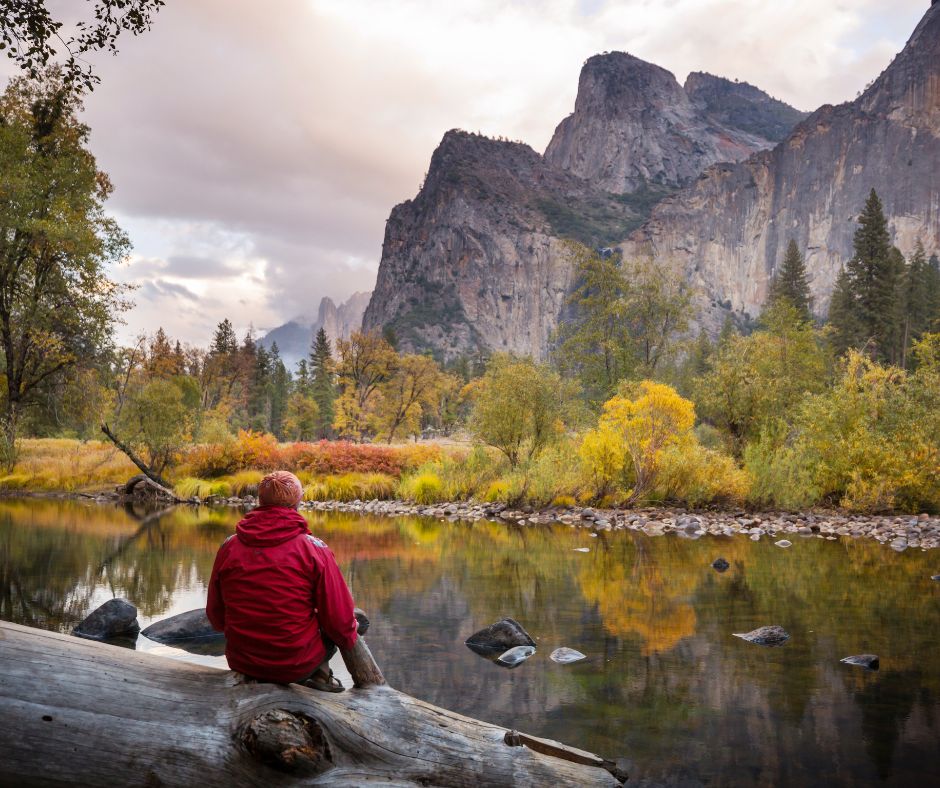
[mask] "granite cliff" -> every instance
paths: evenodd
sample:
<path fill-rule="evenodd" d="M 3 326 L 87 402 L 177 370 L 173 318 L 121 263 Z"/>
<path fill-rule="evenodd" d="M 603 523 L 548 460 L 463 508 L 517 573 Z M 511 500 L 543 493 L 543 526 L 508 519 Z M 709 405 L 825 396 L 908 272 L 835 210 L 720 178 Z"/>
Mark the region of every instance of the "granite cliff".
<path fill-rule="evenodd" d="M 714 331 L 730 311 L 741 317 L 757 315 L 766 297 L 773 273 L 792 237 L 804 251 L 817 313 L 825 315 L 838 270 L 851 255 L 856 219 L 870 190 L 875 187 L 882 200 L 895 243 L 907 256 L 920 238 L 929 252 L 940 250 L 940 5 L 932 4 L 904 49 L 857 100 L 837 106 L 823 106 L 799 124 L 772 150 L 760 152 L 741 162 L 715 165 L 688 187 L 654 207 L 650 220 L 623 244 L 626 255 L 651 255 L 670 259 L 682 267 L 699 292 L 702 324 Z"/>
<path fill-rule="evenodd" d="M 574 112 L 559 124 L 544 154 L 549 164 L 571 172 L 615 193 L 633 192 L 649 183 L 673 187 L 687 184 L 712 163 L 739 161 L 755 152 L 772 146 L 804 115 L 752 86 L 701 73 L 691 74 L 684 88 L 669 71 L 620 51 L 589 58 L 581 72 Z"/>
<path fill-rule="evenodd" d="M 566 237 L 599 246 L 618 239 L 640 224 L 645 213 L 633 204 L 564 171 L 553 168 L 530 146 L 455 130 L 447 132 L 432 157 L 427 177 L 417 197 L 395 207 L 387 223 L 378 280 L 362 324 L 368 330 L 393 329 L 402 349 L 432 348 L 447 359 L 483 348 L 543 356 L 569 289 L 571 273 Z"/>
<path fill-rule="evenodd" d="M 433 155 L 425 183 L 416 197 L 395 207 L 387 223 L 376 287 L 362 323 L 367 330 L 393 329 L 403 350 L 431 349 L 446 359 L 486 349 L 544 356 L 564 308 L 572 279 L 569 239 L 597 247 L 616 243 L 643 223 L 656 203 L 715 161 L 740 158 L 773 144 L 772 137 L 801 114 L 750 86 L 699 74 L 688 93 L 669 72 L 620 52 L 590 58 L 582 71 L 575 114 L 562 123 L 544 157 L 524 144 L 456 131 L 448 132 Z"/>

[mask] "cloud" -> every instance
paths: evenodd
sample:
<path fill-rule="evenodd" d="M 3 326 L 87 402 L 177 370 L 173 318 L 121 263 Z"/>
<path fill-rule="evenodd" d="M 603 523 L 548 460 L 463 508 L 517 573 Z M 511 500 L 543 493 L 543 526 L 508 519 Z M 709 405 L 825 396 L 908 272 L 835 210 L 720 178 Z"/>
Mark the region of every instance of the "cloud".
<path fill-rule="evenodd" d="M 248 0 L 192 0 L 167 4 L 145 36 L 121 40 L 119 56 L 95 58 L 103 82 L 86 102 L 93 151 L 116 185 L 111 206 L 131 235 L 138 257 L 125 275 L 142 283 L 157 275 L 162 285 L 139 289 L 127 331 L 154 330 L 159 324 L 188 341 L 205 343 L 217 319 L 230 315 L 239 327 L 275 325 L 296 315 L 313 315 L 322 295 L 339 301 L 374 284 L 386 218 L 393 205 L 414 195 L 442 133 L 453 126 L 524 140 L 542 151 L 557 123 L 572 110 L 582 61 L 598 51 L 622 49 L 671 69 L 680 80 L 692 69 L 746 80 L 803 109 L 850 99 L 889 62 L 927 7 L 923 0 L 895 0 L 888 13 L 878 0 L 791 0 L 785 4 L 754 0 L 482 0 L 457 4 L 421 0 L 287 0 L 263 4 Z M 187 310 L 193 299 L 167 288 L 169 282 L 202 298 L 202 315 Z"/>

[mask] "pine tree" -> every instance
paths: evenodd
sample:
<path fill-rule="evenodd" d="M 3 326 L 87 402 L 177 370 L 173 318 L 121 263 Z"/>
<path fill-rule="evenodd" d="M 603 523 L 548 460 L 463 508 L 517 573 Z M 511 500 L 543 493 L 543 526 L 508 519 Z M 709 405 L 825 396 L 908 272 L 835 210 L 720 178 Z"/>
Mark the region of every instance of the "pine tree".
<path fill-rule="evenodd" d="M 334 405 L 337 395 L 334 373 L 335 366 L 331 350 L 330 342 L 322 326 L 317 332 L 310 354 L 310 392 L 319 409 L 318 415 L 317 434 L 319 438 L 328 438 L 332 436 L 335 409 Z"/>
<path fill-rule="evenodd" d="M 892 347 L 896 332 L 897 269 L 891 246 L 889 232 L 881 201 L 873 188 L 861 215 L 854 239 L 854 254 L 846 268 L 856 308 L 858 321 L 865 342 L 870 343 L 869 354 L 879 361 L 889 361 L 892 355 Z"/>
<path fill-rule="evenodd" d="M 862 328 L 859 324 L 855 302 L 848 273 L 843 267 L 837 277 L 830 304 L 828 318 L 829 323 L 832 330 L 832 347 L 839 356 L 849 349 L 857 347 L 861 342 Z"/>
<path fill-rule="evenodd" d="M 298 361 L 296 375 L 294 379 L 294 390 L 304 396 L 310 395 L 310 374 L 307 359 L 303 358 Z"/>
<path fill-rule="evenodd" d="M 269 430 L 280 439 L 283 438 L 283 426 L 288 400 L 290 395 L 291 381 L 290 374 L 280 356 L 278 345 L 274 342 L 271 347 L 269 355 L 270 378 L 269 395 Z"/>
<path fill-rule="evenodd" d="M 927 301 L 928 306 L 927 331 L 932 332 L 940 332 L 940 258 L 934 253 L 928 262 L 926 279 Z"/>
<path fill-rule="evenodd" d="M 237 339 L 231 322 L 227 318 L 219 323 L 214 334 L 210 350 L 210 354 L 217 355 L 229 355 L 235 353 L 238 347 Z"/>
<path fill-rule="evenodd" d="M 930 270 L 923 245 L 919 240 L 905 271 L 903 289 L 904 314 L 903 319 L 903 339 L 904 357 L 902 361 L 906 362 L 908 349 L 930 329 L 931 317 L 931 295 Z"/>
<path fill-rule="evenodd" d="M 803 320 L 807 322 L 812 321 L 812 299 L 806 274 L 805 261 L 795 241 L 791 238 L 782 263 L 772 282 L 768 299 L 768 306 L 783 298 L 787 298 Z"/>

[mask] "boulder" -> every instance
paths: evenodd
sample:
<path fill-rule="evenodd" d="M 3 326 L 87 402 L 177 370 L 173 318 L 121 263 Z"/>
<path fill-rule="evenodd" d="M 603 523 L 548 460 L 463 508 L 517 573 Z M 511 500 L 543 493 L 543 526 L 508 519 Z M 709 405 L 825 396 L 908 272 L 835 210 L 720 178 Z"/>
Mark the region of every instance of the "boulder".
<path fill-rule="evenodd" d="M 719 557 L 713 561 L 711 565 L 714 569 L 720 573 L 726 572 L 730 566 L 729 562 L 725 559 L 723 557 Z"/>
<path fill-rule="evenodd" d="M 83 638 L 101 641 L 115 639 L 136 638 L 141 629 L 137 620 L 137 608 L 124 599 L 116 598 L 107 601 L 92 612 L 79 624 L 73 629 L 72 634 Z"/>
<path fill-rule="evenodd" d="M 536 644 L 532 638 L 518 622 L 511 618 L 505 618 L 471 635 L 465 642 L 470 649 L 483 656 L 489 656 L 502 653 L 517 646 L 528 646 L 534 648 Z"/>
<path fill-rule="evenodd" d="M 777 625 L 766 626 L 760 627 L 747 633 L 733 633 L 733 636 L 737 637 L 749 642 L 764 646 L 780 646 L 789 640 L 790 635 L 781 627 Z"/>
<path fill-rule="evenodd" d="M 142 634 L 150 639 L 163 644 L 174 645 L 183 641 L 187 641 L 224 638 L 223 633 L 214 630 L 208 619 L 204 608 L 199 608 L 172 616 L 152 624 L 143 630 Z"/>
<path fill-rule="evenodd" d="M 871 654 L 863 654 L 845 657 L 839 661 L 842 663 L 858 666 L 871 670 L 878 670 L 880 666 L 879 656 Z"/>

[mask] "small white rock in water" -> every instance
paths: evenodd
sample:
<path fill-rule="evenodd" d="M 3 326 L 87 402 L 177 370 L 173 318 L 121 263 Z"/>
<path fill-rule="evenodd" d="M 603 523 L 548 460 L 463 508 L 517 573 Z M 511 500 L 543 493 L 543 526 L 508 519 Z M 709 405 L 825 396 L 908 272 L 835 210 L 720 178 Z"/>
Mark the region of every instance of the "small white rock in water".
<path fill-rule="evenodd" d="M 506 651 L 497 658 L 497 663 L 507 667 L 514 667 L 520 664 L 534 654 L 536 650 L 533 646 L 517 646 Z"/>
<path fill-rule="evenodd" d="M 585 553 L 590 552 L 590 548 L 586 547 L 581 547 L 577 548 L 574 548 L 574 551 L 581 552 Z"/>
<path fill-rule="evenodd" d="M 880 665 L 880 661 L 878 655 L 866 654 L 855 655 L 840 659 L 841 664 L 842 663 L 858 666 L 875 671 L 879 669 Z"/>
<path fill-rule="evenodd" d="M 567 664 L 586 659 L 586 655 L 574 649 L 563 647 L 555 649 L 551 654 L 549 658 L 553 661 L 560 664 Z"/>
<path fill-rule="evenodd" d="M 774 543 L 776 547 L 777 546 L 781 548 L 788 548 L 792 546 L 792 542 L 786 539 L 782 539 Z"/>
<path fill-rule="evenodd" d="M 777 625 L 771 625 L 769 626 L 764 626 L 747 633 L 731 633 L 735 636 L 749 642 L 764 646 L 778 646 L 782 645 L 789 639 L 790 635 L 781 627 Z"/>

